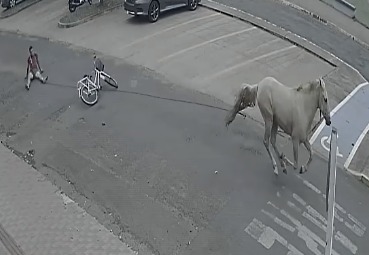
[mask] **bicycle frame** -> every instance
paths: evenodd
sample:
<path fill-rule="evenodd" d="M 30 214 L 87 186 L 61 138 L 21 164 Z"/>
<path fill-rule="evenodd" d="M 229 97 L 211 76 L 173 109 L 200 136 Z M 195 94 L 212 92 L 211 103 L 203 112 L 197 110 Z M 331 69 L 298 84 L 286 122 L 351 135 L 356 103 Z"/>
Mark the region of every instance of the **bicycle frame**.
<path fill-rule="evenodd" d="M 81 87 L 81 85 L 85 87 L 87 87 L 89 92 L 97 89 L 101 89 L 100 80 L 101 79 L 105 79 L 102 77 L 109 77 L 109 75 L 102 71 L 95 69 L 94 81 L 93 81 L 87 76 L 78 81 L 77 84 L 78 89 L 82 88 Z M 87 79 L 87 84 L 85 84 L 85 82 Z M 93 87 L 91 90 L 90 87 Z"/>
<path fill-rule="evenodd" d="M 79 98 L 81 98 L 82 90 L 83 87 L 86 87 L 88 91 L 88 93 L 90 93 L 95 90 L 98 90 L 99 88 L 99 84 L 97 87 L 96 83 L 91 81 L 88 76 L 85 76 L 85 77 L 78 81 L 77 83 L 77 87 L 79 94 Z M 87 81 L 87 85 L 86 83 Z"/>

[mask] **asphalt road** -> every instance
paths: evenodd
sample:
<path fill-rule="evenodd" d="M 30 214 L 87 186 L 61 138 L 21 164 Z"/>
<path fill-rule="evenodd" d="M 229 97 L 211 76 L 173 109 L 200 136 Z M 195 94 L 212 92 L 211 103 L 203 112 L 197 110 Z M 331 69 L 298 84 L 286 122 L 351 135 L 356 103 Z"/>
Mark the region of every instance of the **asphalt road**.
<path fill-rule="evenodd" d="M 340 58 L 354 67 L 368 80 L 369 78 L 369 69 L 368 67 L 369 51 L 359 44 L 344 34 L 338 32 L 318 21 L 309 15 L 303 13 L 291 7 L 283 5 L 274 0 L 216 0 L 215 1 L 247 12 L 275 24 L 307 39 Z"/>
<path fill-rule="evenodd" d="M 100 100 L 94 107 L 85 106 L 77 97 L 76 81 L 91 70 L 92 65 L 91 54 L 40 39 L 0 33 L 0 47 L 8 50 L 0 52 L 0 75 L 2 79 L 0 95 L 0 119 L 3 142 L 45 174 L 107 227 L 111 228 L 135 249 L 140 249 L 141 254 L 245 254 L 245 250 L 252 254 L 287 254 L 289 249 L 297 254 L 322 254 L 325 237 L 325 200 L 322 193 L 325 189 L 327 163 L 315 156 L 309 172 L 301 177 L 291 170 L 288 175 L 274 176 L 271 165 L 262 142 L 263 127 L 249 119 L 237 118 L 228 131 L 224 126 L 225 109 L 230 107 L 208 96 L 182 88 L 168 82 L 161 76 L 140 67 L 128 65 L 120 60 L 103 58 L 106 68 L 119 82 L 119 91 L 104 86 Z M 342 171 L 338 171 L 337 200 L 340 209 L 335 231 L 334 248 L 337 254 L 364 254 L 369 247 L 367 230 L 369 202 L 364 186 Z M 32 83 L 30 91 L 24 89 L 24 80 L 27 49 L 31 43 L 37 50 L 42 48 L 41 64 L 49 76 L 49 84 Z M 291 144 L 279 138 L 283 147 Z M 26 156 L 31 149 L 33 156 Z"/>

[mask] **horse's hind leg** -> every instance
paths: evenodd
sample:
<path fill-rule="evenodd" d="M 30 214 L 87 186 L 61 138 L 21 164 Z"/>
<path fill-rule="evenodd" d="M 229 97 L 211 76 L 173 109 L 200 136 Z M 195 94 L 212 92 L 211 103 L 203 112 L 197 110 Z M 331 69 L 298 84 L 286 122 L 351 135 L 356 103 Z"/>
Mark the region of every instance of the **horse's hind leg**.
<path fill-rule="evenodd" d="M 308 170 L 309 166 L 312 161 L 312 154 L 313 154 L 312 150 L 311 145 L 308 140 L 305 140 L 303 143 L 306 149 L 308 150 L 309 154 L 309 158 L 306 164 L 306 166 L 302 165 L 300 169 L 300 174 L 304 173 Z"/>
<path fill-rule="evenodd" d="M 292 138 L 293 149 L 294 159 L 294 164 L 293 166 L 295 170 L 297 169 L 298 165 L 298 156 L 299 144 L 299 140 L 296 138 Z"/>
<path fill-rule="evenodd" d="M 265 128 L 264 141 L 263 141 L 270 158 L 272 162 L 273 168 L 275 174 L 278 175 L 278 170 L 276 162 L 273 155 L 272 154 L 270 150 L 270 143 L 269 143 L 271 135 L 272 123 L 272 122 L 268 120 L 269 121 L 265 121 Z"/>
<path fill-rule="evenodd" d="M 271 143 L 274 149 L 274 150 L 278 157 L 278 159 L 283 170 L 283 173 L 287 174 L 285 159 L 284 155 L 281 153 L 279 151 L 276 145 L 276 141 L 278 128 L 278 123 L 274 119 L 271 131 Z"/>

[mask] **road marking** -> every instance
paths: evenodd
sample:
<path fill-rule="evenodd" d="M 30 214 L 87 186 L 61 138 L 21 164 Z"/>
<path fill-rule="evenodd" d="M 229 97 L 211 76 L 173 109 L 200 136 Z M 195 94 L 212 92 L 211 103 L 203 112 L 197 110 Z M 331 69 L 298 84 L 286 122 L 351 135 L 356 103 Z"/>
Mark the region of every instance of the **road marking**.
<path fill-rule="evenodd" d="M 369 83 L 367 82 L 363 82 L 365 83 L 360 84 L 352 91 L 330 112 L 330 116 L 333 117 L 333 116 L 340 108 L 346 104 L 351 97 L 355 94 L 363 87 L 368 85 Z M 322 122 L 314 133 L 310 139 L 310 143 L 313 144 L 318 136 L 324 127 L 326 123 Z"/>
<path fill-rule="evenodd" d="M 292 195 L 294 199 L 300 203 L 301 205 L 305 207 L 306 206 L 306 202 L 299 196 L 297 194 L 293 193 L 293 195 Z"/>
<path fill-rule="evenodd" d="M 310 189 L 317 193 L 318 194 L 322 194 L 322 192 L 316 187 L 311 183 L 303 178 L 299 175 L 296 175 L 296 177 L 302 181 L 305 186 L 306 186 Z"/>
<path fill-rule="evenodd" d="M 128 44 L 124 45 L 117 50 L 123 50 L 128 47 L 132 46 L 145 41 L 154 37 L 162 34 L 167 32 L 192 23 L 206 19 L 214 16 L 218 16 L 222 14 L 220 13 L 215 13 L 213 14 L 198 18 L 189 20 L 189 21 L 182 23 L 179 24 L 154 33 L 141 38 L 134 41 Z"/>
<path fill-rule="evenodd" d="M 290 225 L 287 223 L 286 223 L 280 219 L 269 212 L 264 210 L 263 208 L 261 211 L 270 218 L 276 223 L 287 230 L 293 233 L 295 230 L 295 228 Z"/>
<path fill-rule="evenodd" d="M 301 213 L 301 209 L 292 202 L 291 201 L 287 201 L 288 206 L 290 207 L 299 213 Z"/>
<path fill-rule="evenodd" d="M 361 228 L 364 232 L 366 231 L 366 227 L 359 221 L 353 216 L 349 213 L 348 216 L 348 218 Z"/>
<path fill-rule="evenodd" d="M 243 29 L 243 30 L 227 34 L 213 39 L 200 43 L 187 48 L 181 50 L 169 55 L 162 58 L 157 61 L 160 63 L 172 58 L 189 51 L 203 46 L 225 38 L 233 36 L 239 34 L 249 31 L 257 29 L 256 27 L 250 27 L 252 28 Z"/>
<path fill-rule="evenodd" d="M 343 234 L 339 231 L 338 230 L 335 236 L 335 239 L 338 241 L 349 250 L 352 252 L 350 253 L 356 254 L 357 250 L 358 249 L 356 245 L 355 245 Z"/>
<path fill-rule="evenodd" d="M 210 80 L 218 78 L 220 76 L 230 72 L 241 67 L 253 62 L 282 52 L 295 48 L 297 48 L 298 47 L 294 45 L 273 51 L 266 54 L 261 55 L 252 59 L 246 61 L 235 65 L 223 70 L 208 78 Z"/>
<path fill-rule="evenodd" d="M 297 194 L 292 192 L 284 192 L 285 195 L 277 191 L 275 198 L 278 202 L 268 201 L 266 204 L 267 208 L 261 208 L 261 218 L 255 217 L 244 229 L 245 232 L 268 250 L 267 254 L 275 254 L 273 247 L 275 242 L 279 242 L 283 246 L 289 250 L 286 254 L 290 255 L 295 254 L 304 254 L 311 253 L 317 255 L 323 255 L 326 244 L 324 236 L 328 228 L 328 222 L 327 218 Z M 359 247 L 353 242 L 355 237 L 363 237 L 366 227 L 358 220 L 350 214 L 341 206 L 335 203 L 335 207 L 337 211 L 334 218 L 338 219 L 332 233 L 334 239 L 341 244 L 340 253 L 345 255 L 352 254 L 357 254 Z M 309 190 L 314 190 L 313 194 L 317 194 L 319 197 L 324 195 L 321 191 L 312 184 L 302 178 L 300 179 Z M 288 232 L 296 236 L 303 241 L 304 245 L 300 242 L 292 243 L 294 239 L 288 240 L 292 236 Z M 337 251 L 333 250 L 331 255 L 340 255 Z M 263 218 L 267 222 L 262 222 Z M 292 245 L 296 245 L 298 250 Z M 282 236 L 283 233 L 288 236 Z M 338 216 L 337 212 L 341 213 Z"/>
<path fill-rule="evenodd" d="M 324 149 L 329 152 L 331 150 L 329 149 L 331 137 L 330 135 L 328 136 L 323 136 L 321 139 L 321 144 Z M 337 146 L 337 156 L 342 158 L 343 156 L 343 155 L 339 153 L 339 149 Z M 327 143 L 327 146 L 324 144 Z M 338 138 L 338 135 L 337 136 Z"/>
<path fill-rule="evenodd" d="M 344 164 L 344 168 L 345 166 L 346 170 L 349 166 L 361 143 L 365 136 L 369 130 L 369 122 L 368 124 L 360 135 L 356 142 L 355 142 L 354 146 Z"/>
<path fill-rule="evenodd" d="M 347 215 L 348 219 L 352 221 L 354 224 L 352 225 L 346 221 L 345 222 L 346 227 L 348 227 L 352 232 L 361 237 L 365 233 L 366 229 L 366 227 L 358 220 L 353 216 L 351 214 L 347 214 L 346 210 L 336 202 L 335 203 L 335 208 L 342 213 L 342 214 Z M 306 186 L 317 193 L 318 194 L 322 194 L 322 195 L 325 200 L 326 195 L 324 194 L 316 187 L 308 181 L 298 175 L 296 175 L 298 179 L 302 180 L 305 185 Z M 341 221 L 340 217 L 338 216 L 334 216 L 340 221 Z M 295 196 L 293 196 L 297 201 L 298 197 L 296 194 Z M 303 201 L 301 198 L 299 199 L 306 203 L 307 202 Z M 337 212 L 334 213 L 337 214 Z"/>
<path fill-rule="evenodd" d="M 338 130 L 340 135 L 339 144 L 339 149 L 340 148 L 337 162 L 347 170 L 362 141 L 369 130 L 369 123 L 367 118 L 361 118 L 357 115 L 369 115 L 369 104 L 367 99 L 367 95 L 369 92 L 368 82 L 364 82 L 358 86 L 331 111 L 332 122 Z M 330 127 L 326 126 L 323 121 L 309 140 L 312 145 L 314 150 L 318 151 L 327 156 L 327 152 L 325 144 L 323 143 L 329 135 L 329 131 Z M 319 144 L 315 141 L 319 138 L 320 142 Z"/>
<path fill-rule="evenodd" d="M 244 231 L 250 235 L 267 249 L 270 249 L 276 241 L 277 241 L 289 250 L 289 255 L 291 254 L 298 255 L 305 255 L 302 253 L 296 248 L 291 244 L 288 243 L 286 239 L 281 236 L 280 234 L 270 227 L 265 225 L 260 221 L 255 218 L 254 218 L 252 222 L 246 227 Z"/>

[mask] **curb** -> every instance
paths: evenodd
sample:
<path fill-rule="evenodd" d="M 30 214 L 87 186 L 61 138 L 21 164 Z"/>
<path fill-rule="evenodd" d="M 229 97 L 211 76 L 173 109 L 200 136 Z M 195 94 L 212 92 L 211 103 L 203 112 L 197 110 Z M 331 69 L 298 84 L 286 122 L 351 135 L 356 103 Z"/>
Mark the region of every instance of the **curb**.
<path fill-rule="evenodd" d="M 357 172 L 348 168 L 344 168 L 347 172 L 355 177 L 364 184 L 369 187 L 369 177 L 367 175 L 360 173 Z"/>
<path fill-rule="evenodd" d="M 231 7 L 225 5 L 211 0 L 203 0 L 198 4 L 204 7 L 231 17 L 236 18 L 251 24 L 278 37 L 304 49 L 310 53 L 318 57 L 334 67 L 339 66 L 341 61 L 336 57 L 332 54 L 328 52 L 304 38 L 294 34 L 291 32 L 283 28 L 279 27 L 272 23 L 267 21 L 248 13 L 238 9 Z"/>
<path fill-rule="evenodd" d="M 291 7 L 297 10 L 309 15 L 320 22 L 326 25 L 327 25 L 341 33 L 342 33 L 358 43 L 362 46 L 369 50 L 369 45 L 358 38 L 354 36 L 345 30 L 339 27 L 333 23 L 308 10 L 301 7 L 286 0 L 275 0 L 283 5 Z M 354 18 L 353 19 L 353 20 L 368 29 L 369 29 L 369 27 L 363 24 Z M 321 0 L 318 0 L 321 2 L 326 5 L 332 7 L 330 8 L 334 8 L 334 7 L 327 3 Z"/>
<path fill-rule="evenodd" d="M 31 6 L 43 0 L 35 0 L 32 2 L 23 2 L 16 6 L 12 9 L 5 10 L 0 13 L 0 19 L 2 19 L 10 17 Z M 6 13 L 7 14 L 3 15 L 5 11 Z M 20 5 L 25 4 L 22 6 Z M 14 11 L 14 12 L 11 11 L 15 10 Z"/>
<path fill-rule="evenodd" d="M 115 5 L 104 10 L 100 12 L 98 12 L 94 14 L 89 15 L 81 19 L 74 22 L 66 23 L 64 23 L 60 21 L 58 23 L 58 27 L 61 28 L 68 28 L 76 26 L 84 23 L 91 20 L 96 17 L 98 17 L 102 15 L 112 11 L 117 8 L 121 7 L 124 5 L 121 3 L 116 5 Z"/>
<path fill-rule="evenodd" d="M 270 22 L 255 16 L 251 14 L 241 10 L 216 2 L 213 0 L 203 0 L 198 4 L 211 10 L 219 12 L 223 14 L 243 21 L 251 24 L 280 38 L 302 48 L 313 55 L 321 59 L 334 67 L 338 67 L 339 65 L 343 64 L 354 70 L 365 82 L 366 80 L 357 69 L 352 66 L 328 51 L 315 44 L 300 36 L 293 33 Z M 283 0 L 277 0 L 280 1 L 287 1 Z"/>

